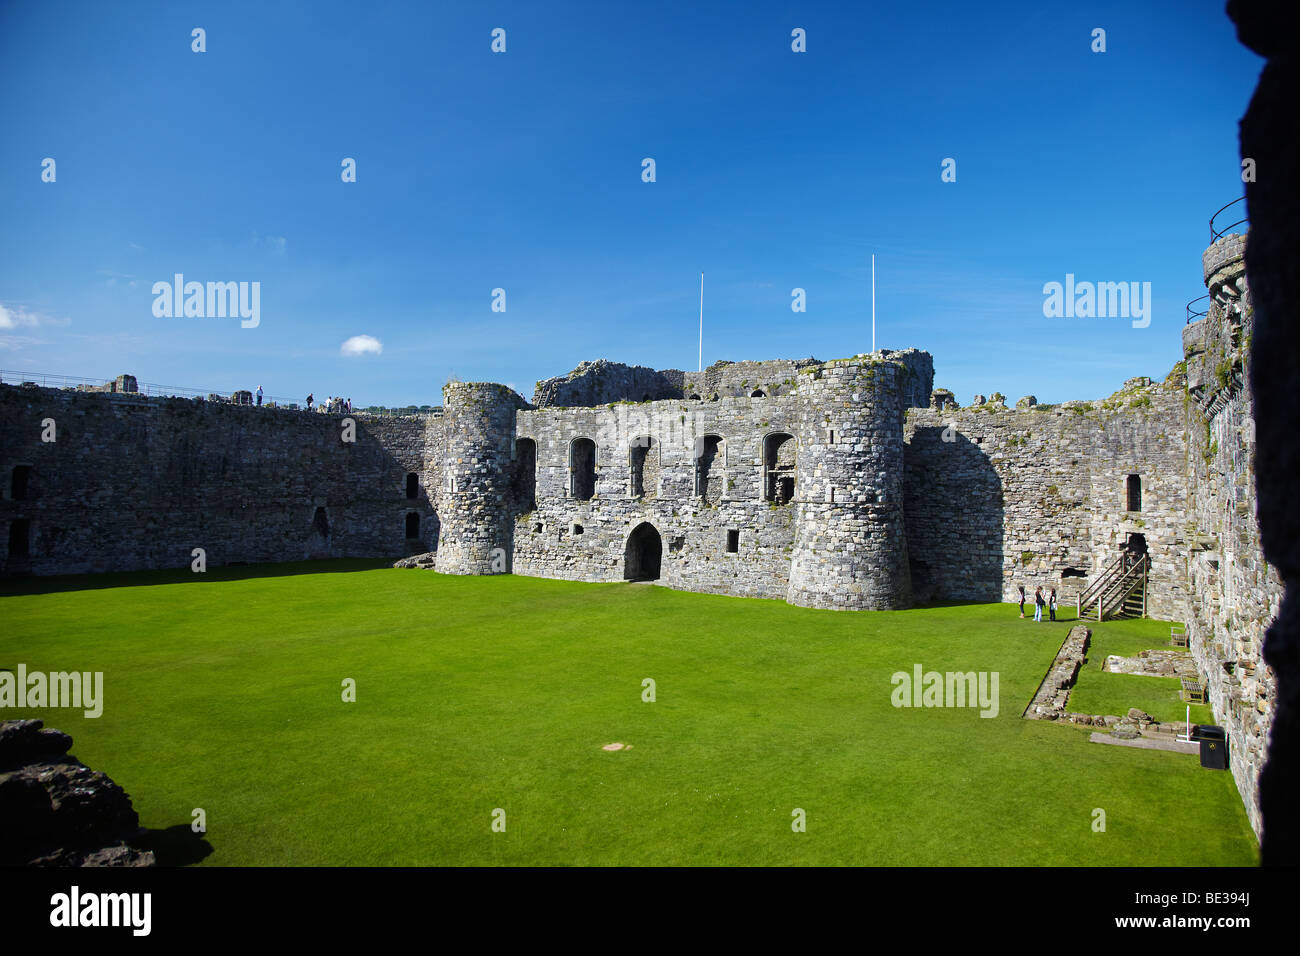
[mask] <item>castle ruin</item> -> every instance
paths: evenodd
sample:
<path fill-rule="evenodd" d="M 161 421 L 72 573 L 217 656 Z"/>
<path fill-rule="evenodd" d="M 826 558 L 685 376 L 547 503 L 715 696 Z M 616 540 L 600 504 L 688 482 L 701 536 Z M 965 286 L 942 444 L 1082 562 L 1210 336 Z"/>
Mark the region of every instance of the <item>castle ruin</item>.
<path fill-rule="evenodd" d="M 1027 397 L 1009 408 L 1001 395 L 962 407 L 935 385 L 931 356 L 922 350 L 882 351 L 831 361 L 718 362 L 702 372 L 662 371 L 597 361 L 538 385 L 531 403 L 501 384 L 451 382 L 435 415 L 394 418 L 318 414 L 190 399 L 146 397 L 126 387 L 97 392 L 0 385 L 1 520 L 8 542 L 0 574 L 59 574 L 187 567 L 197 547 L 211 566 L 331 557 L 395 557 L 436 550 L 436 570 L 454 574 L 508 573 L 591 582 L 650 580 L 683 590 L 782 600 L 814 609 L 899 609 L 933 601 L 1015 601 L 1018 587 L 1057 589 L 1062 605 L 1185 621 L 1214 712 L 1229 734 L 1232 769 L 1253 827 L 1260 829 L 1256 784 L 1265 753 L 1275 687 L 1260 652 L 1264 632 L 1278 610 L 1282 583 L 1261 555 L 1252 468 L 1253 410 L 1244 372 L 1253 318 L 1239 235 L 1229 235 L 1207 248 L 1202 265 L 1212 305 L 1183 335 L 1184 359 L 1164 381 L 1134 378 L 1108 399 L 1045 406 Z M 1141 556 L 1141 572 L 1106 590 L 1124 554 Z"/>

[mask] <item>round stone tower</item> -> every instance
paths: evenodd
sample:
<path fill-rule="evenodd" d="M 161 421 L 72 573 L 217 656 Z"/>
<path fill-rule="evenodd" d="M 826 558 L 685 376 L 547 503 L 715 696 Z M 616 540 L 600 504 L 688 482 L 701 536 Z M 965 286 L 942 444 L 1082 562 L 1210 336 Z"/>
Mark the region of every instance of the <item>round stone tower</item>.
<path fill-rule="evenodd" d="M 440 527 L 436 567 L 439 572 L 453 574 L 483 574 L 510 573 L 512 560 L 514 524 L 511 463 L 516 411 L 527 404 L 504 384 L 455 382 L 443 386 L 445 438 L 442 483 L 436 498 Z"/>
<path fill-rule="evenodd" d="M 787 600 L 794 605 L 838 609 L 899 609 L 911 606 L 911 590 L 904 521 L 904 472 L 903 401 L 908 370 L 902 363 L 867 355 L 832 362 L 800 374 L 798 393 L 798 432 L 795 536 Z"/>

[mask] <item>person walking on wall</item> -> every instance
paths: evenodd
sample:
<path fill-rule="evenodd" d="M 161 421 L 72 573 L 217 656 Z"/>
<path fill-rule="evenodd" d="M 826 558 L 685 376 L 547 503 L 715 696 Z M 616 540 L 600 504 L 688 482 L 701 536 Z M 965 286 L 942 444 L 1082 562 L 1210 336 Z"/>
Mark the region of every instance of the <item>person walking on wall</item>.
<path fill-rule="evenodd" d="M 1042 621 L 1043 608 L 1045 604 L 1045 600 L 1042 591 L 1041 587 L 1037 587 L 1035 595 L 1035 615 L 1034 619 L 1037 623 Z"/>
<path fill-rule="evenodd" d="M 1019 598 L 1020 617 L 1022 620 L 1025 616 L 1026 591 L 1024 585 L 1018 586 Z"/>
<path fill-rule="evenodd" d="M 263 387 L 259 385 L 256 392 L 256 402 L 257 406 L 261 407 L 263 400 Z"/>
<path fill-rule="evenodd" d="M 313 395 L 309 393 L 309 394 L 306 398 L 306 407 L 308 411 L 311 411 L 314 399 Z"/>
<path fill-rule="evenodd" d="M 1056 588 L 1051 589 L 1051 590 L 1048 602 L 1050 621 L 1056 621 L 1056 617 L 1057 601 L 1058 603 Z"/>

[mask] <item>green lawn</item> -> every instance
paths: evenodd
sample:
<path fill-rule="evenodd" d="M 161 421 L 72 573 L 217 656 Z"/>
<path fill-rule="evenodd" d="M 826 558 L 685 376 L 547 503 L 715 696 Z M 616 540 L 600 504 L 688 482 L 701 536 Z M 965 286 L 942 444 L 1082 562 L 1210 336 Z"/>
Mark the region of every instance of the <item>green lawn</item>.
<path fill-rule="evenodd" d="M 1102 668 L 1108 655 L 1131 657 L 1148 648 L 1169 649 L 1170 623 L 1144 619 L 1130 619 L 1087 624 L 1093 632 L 1086 665 L 1082 669 L 1070 697 L 1069 708 L 1072 712 L 1099 715 L 1125 715 L 1130 708 L 1136 707 L 1162 722 L 1183 722 L 1187 706 L 1181 699 L 1180 679 L 1104 672 Z M 1206 705 L 1191 705 L 1191 719 L 1194 724 L 1215 724 L 1210 707 Z"/>
<path fill-rule="evenodd" d="M 970 605 L 878 613 L 805 610 L 778 602 L 681 593 L 651 586 L 581 584 L 515 577 L 463 577 L 333 561 L 327 564 L 21 582 L 0 589 L 0 667 L 105 671 L 105 714 L 88 720 L 77 711 L 9 711 L 5 716 L 37 716 L 75 736 L 74 754 L 124 785 L 150 829 L 186 827 L 196 806 L 207 811 L 209 864 L 584 864 L 1251 865 L 1258 849 L 1229 773 L 1204 770 L 1193 756 L 1090 744 L 1086 729 L 1020 719 L 1070 625 L 1020 621 L 1014 605 Z M 890 676 L 916 664 L 928 670 L 999 672 L 1000 714 L 985 720 L 972 709 L 894 708 Z M 343 679 L 356 679 L 357 703 L 341 702 Z M 807 833 L 791 832 L 793 809 L 807 811 Z M 506 832 L 491 832 L 493 809 L 506 810 Z M 1106 833 L 1092 832 L 1094 807 L 1106 810 Z M 657 702 L 642 702 L 644 678 L 656 681 Z M 617 740 L 632 749 L 610 754 L 599 748 Z"/>

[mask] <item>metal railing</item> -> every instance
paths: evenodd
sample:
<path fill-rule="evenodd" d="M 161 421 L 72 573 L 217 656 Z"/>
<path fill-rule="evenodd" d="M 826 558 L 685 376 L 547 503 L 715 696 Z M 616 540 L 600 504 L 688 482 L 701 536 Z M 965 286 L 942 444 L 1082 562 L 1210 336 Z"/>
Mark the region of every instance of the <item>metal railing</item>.
<path fill-rule="evenodd" d="M 48 388 L 65 389 L 76 389 L 80 386 L 86 386 L 84 390 L 111 391 L 116 376 L 92 377 L 74 376 L 14 370 L 0 370 L 0 383 L 15 385 L 29 383 Z M 254 396 L 251 402 L 256 403 L 255 389 L 206 389 L 137 382 L 135 391 L 125 391 L 117 394 L 130 394 L 148 397 L 207 398 L 211 395 L 217 395 L 225 402 L 232 402 L 232 396 L 241 391 L 245 391 Z M 263 394 L 263 404 L 290 405 L 294 400 L 284 396 L 272 396 Z"/>
<path fill-rule="evenodd" d="M 1190 324 L 1195 321 L 1208 316 L 1210 295 L 1208 294 L 1187 302 L 1186 309 L 1186 324 Z M 1198 304 L 1204 302 L 1208 304 L 1203 308 L 1199 308 Z"/>
<path fill-rule="evenodd" d="M 1248 216 L 1244 215 L 1246 209 L 1235 209 L 1224 218 L 1230 218 L 1235 215 L 1241 215 L 1242 217 L 1233 222 L 1220 226 L 1216 226 L 1216 220 L 1230 209 L 1245 202 L 1244 196 L 1225 205 L 1213 214 L 1209 222 L 1211 234 L 1211 245 L 1227 234 L 1234 227 L 1248 223 Z"/>
<path fill-rule="evenodd" d="M 47 388 L 113 393 L 116 376 L 88 377 L 14 370 L 0 370 L 0 384 L 16 385 L 29 384 Z M 149 398 L 183 398 L 208 400 L 214 394 L 221 403 L 236 404 L 232 397 L 240 392 L 247 392 L 251 398 L 243 404 L 256 405 L 256 389 L 228 390 L 204 389 L 136 382 L 136 391 L 123 391 L 114 393 Z M 379 417 L 435 417 L 443 414 L 442 406 L 432 406 L 428 409 L 409 406 L 394 408 L 372 406 L 372 410 L 361 409 L 354 401 L 352 414 Z M 263 407 L 306 411 L 305 398 L 296 400 L 283 396 L 263 394 Z M 324 402 L 314 401 L 311 411 L 315 414 Z"/>
<path fill-rule="evenodd" d="M 1101 595 L 1112 582 L 1115 575 L 1121 572 L 1120 566 L 1124 558 L 1123 553 L 1105 568 L 1093 583 L 1077 595 L 1077 617 L 1082 618 L 1086 607 Z"/>
<path fill-rule="evenodd" d="M 1108 566 L 1097 581 L 1077 597 L 1077 616 L 1080 620 L 1088 613 L 1095 602 L 1096 620 L 1100 622 L 1112 610 L 1121 609 L 1127 599 L 1139 586 L 1143 586 L 1143 612 L 1145 616 L 1145 584 L 1150 565 L 1150 559 L 1148 553 L 1135 557 L 1131 552 L 1121 552 L 1120 556 Z"/>

